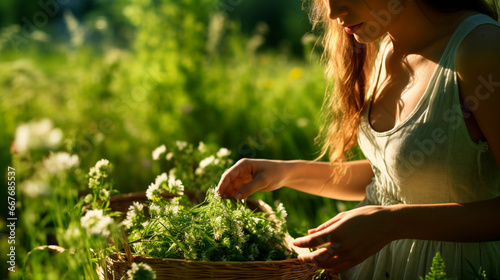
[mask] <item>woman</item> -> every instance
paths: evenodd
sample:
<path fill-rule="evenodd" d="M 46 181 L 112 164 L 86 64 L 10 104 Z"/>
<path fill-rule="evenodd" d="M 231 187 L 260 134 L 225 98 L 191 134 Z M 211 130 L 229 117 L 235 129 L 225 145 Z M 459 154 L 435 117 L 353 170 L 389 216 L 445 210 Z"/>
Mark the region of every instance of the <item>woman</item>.
<path fill-rule="evenodd" d="M 426 274 L 436 253 L 441 251 L 449 276 L 467 280 L 481 267 L 490 279 L 500 279 L 500 111 L 500 32 L 495 6 L 490 7 L 484 1 L 376 0 L 316 0 L 311 7 L 312 23 L 323 25 L 325 32 L 323 43 L 328 64 L 327 75 L 335 80 L 334 92 L 327 96 L 323 154 L 330 153 L 330 163 L 301 161 L 241 160 L 224 174 L 219 184 L 220 196 L 242 199 L 257 191 L 270 191 L 285 186 L 301 191 L 335 199 L 362 201 L 359 207 L 338 215 L 294 242 L 296 246 L 313 248 L 328 245 L 308 254 L 299 256 L 301 260 L 341 273 L 344 279 L 415 279 Z M 345 153 L 358 142 L 367 160 L 343 162 Z"/>

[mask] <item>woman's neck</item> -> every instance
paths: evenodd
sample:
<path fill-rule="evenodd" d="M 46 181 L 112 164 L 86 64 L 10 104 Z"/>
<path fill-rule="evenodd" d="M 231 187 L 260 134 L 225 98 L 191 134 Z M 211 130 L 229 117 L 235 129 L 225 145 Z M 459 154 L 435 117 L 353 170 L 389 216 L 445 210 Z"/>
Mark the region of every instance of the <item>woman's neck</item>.
<path fill-rule="evenodd" d="M 445 13 L 437 11 L 427 6 L 419 1 L 407 1 L 407 6 L 400 16 L 398 21 L 388 32 L 392 42 L 393 50 L 394 54 L 400 54 L 402 57 L 410 54 L 419 54 L 424 55 L 435 46 L 447 41 L 462 20 L 471 15 L 477 13 L 472 11 L 461 11 L 450 13 Z"/>

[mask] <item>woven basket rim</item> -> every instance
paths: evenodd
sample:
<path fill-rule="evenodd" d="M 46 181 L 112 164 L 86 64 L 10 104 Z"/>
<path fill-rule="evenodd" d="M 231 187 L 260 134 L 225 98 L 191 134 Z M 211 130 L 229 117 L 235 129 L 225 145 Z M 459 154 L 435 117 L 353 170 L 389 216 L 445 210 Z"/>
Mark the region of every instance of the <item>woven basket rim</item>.
<path fill-rule="evenodd" d="M 232 280 L 241 279 L 251 279 L 266 280 L 273 279 L 280 280 L 284 279 L 288 280 L 292 279 L 301 280 L 311 279 L 318 272 L 318 267 L 311 263 L 305 263 L 295 258 L 282 260 L 260 261 L 202 261 L 154 257 L 139 255 L 134 255 L 129 260 L 124 253 L 114 253 L 107 256 L 108 274 L 107 279 L 121 279 L 132 265 L 132 263 L 143 263 L 149 265 L 156 273 L 158 279 L 189 279 L 193 280 L 216 279 Z M 101 267 L 100 274 L 101 279 L 106 279 L 104 270 Z"/>
<path fill-rule="evenodd" d="M 297 258 L 286 259 L 282 260 L 257 261 L 250 261 L 252 260 L 244 261 L 203 261 L 193 260 L 179 259 L 169 258 L 155 257 L 140 255 L 133 254 L 132 259 L 140 258 L 146 260 L 162 262 L 177 262 L 182 263 L 205 264 L 238 264 L 251 263 L 256 265 L 259 264 L 283 263 L 291 262 L 300 263 L 308 266 L 310 264 L 301 261 Z M 110 255 L 119 258 L 123 258 L 123 261 L 126 261 L 127 257 L 125 253 L 117 253 L 115 252 Z"/>

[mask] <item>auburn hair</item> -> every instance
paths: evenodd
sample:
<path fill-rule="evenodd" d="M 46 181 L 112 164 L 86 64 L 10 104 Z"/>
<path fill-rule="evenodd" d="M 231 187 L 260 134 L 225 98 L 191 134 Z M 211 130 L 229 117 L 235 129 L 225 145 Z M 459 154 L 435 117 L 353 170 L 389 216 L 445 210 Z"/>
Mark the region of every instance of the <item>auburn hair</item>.
<path fill-rule="evenodd" d="M 310 19 L 314 30 L 319 30 L 323 33 L 320 39 L 323 50 L 322 60 L 326 63 L 325 77 L 328 83 L 322 110 L 323 117 L 325 121 L 316 140 L 322 143 L 320 158 L 328 154 L 330 161 L 345 161 L 347 151 L 357 144 L 357 131 L 361 111 L 365 103 L 366 92 L 376 51 L 374 43 L 362 44 L 356 41 L 353 35 L 347 34 L 341 26 L 329 18 L 327 7 L 324 0 L 311 0 L 309 8 Z"/>

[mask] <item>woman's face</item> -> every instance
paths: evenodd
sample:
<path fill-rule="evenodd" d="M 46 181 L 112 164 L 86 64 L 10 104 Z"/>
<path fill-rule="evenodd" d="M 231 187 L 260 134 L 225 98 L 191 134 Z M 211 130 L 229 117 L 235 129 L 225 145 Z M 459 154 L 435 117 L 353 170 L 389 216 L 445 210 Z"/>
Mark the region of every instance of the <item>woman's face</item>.
<path fill-rule="evenodd" d="M 344 27 L 344 31 L 350 34 L 353 34 L 357 41 L 361 43 L 369 43 L 379 38 L 388 32 L 396 23 L 400 18 L 402 13 L 405 9 L 404 0 L 323 0 L 328 9 L 329 17 L 333 20 L 337 20 L 338 24 Z"/>

